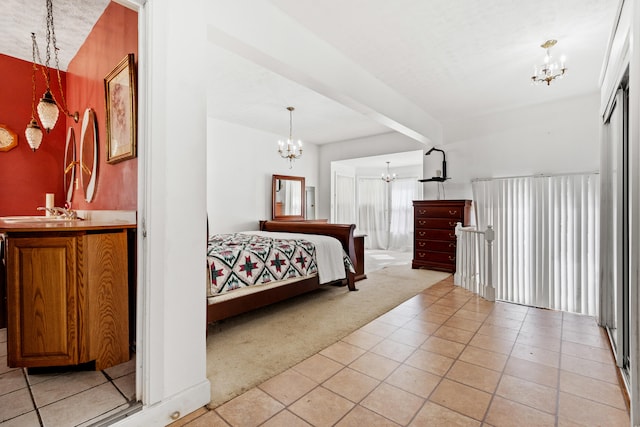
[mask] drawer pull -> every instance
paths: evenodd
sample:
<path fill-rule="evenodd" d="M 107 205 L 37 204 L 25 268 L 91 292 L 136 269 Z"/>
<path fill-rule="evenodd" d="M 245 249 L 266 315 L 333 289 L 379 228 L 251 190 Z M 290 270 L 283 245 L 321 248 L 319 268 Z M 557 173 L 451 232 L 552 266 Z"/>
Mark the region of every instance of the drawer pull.
<path fill-rule="evenodd" d="M 453 216 L 453 215 L 457 215 L 457 210 L 449 210 L 449 214 Z"/>
<path fill-rule="evenodd" d="M 426 221 L 422 220 L 417 221 L 419 222 L 419 225 L 425 225 L 426 223 Z"/>
<path fill-rule="evenodd" d="M 453 234 L 449 233 L 449 238 L 453 238 L 452 239 L 456 237 L 455 234 Z"/>
<path fill-rule="evenodd" d="M 449 221 L 449 225 L 450 227 L 454 227 L 458 224 L 455 222 L 454 222 Z"/>
<path fill-rule="evenodd" d="M 454 243 L 449 243 L 449 247 L 451 248 L 451 247 L 455 248 L 456 246 L 456 244 Z"/>
<path fill-rule="evenodd" d="M 425 242 L 418 242 L 420 247 L 424 247 L 426 245 Z"/>
<path fill-rule="evenodd" d="M 426 232 L 421 231 L 417 233 L 421 236 L 419 237 L 424 237 L 426 234 Z"/>
<path fill-rule="evenodd" d="M 425 256 L 425 254 L 424 253 L 420 253 L 417 255 L 421 258 L 424 258 Z"/>
<path fill-rule="evenodd" d="M 424 215 L 427 211 L 428 210 L 424 210 L 420 209 L 422 210 L 418 210 L 419 215 Z"/>
<path fill-rule="evenodd" d="M 455 256 L 449 256 L 449 260 L 451 261 L 455 261 Z"/>

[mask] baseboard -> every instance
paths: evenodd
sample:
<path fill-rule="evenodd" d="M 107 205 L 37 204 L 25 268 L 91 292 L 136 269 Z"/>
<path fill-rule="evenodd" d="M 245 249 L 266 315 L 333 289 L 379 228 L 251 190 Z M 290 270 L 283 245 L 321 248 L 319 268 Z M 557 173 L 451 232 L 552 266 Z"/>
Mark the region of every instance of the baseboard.
<path fill-rule="evenodd" d="M 124 418 L 117 421 L 111 425 L 119 427 L 165 426 L 193 412 L 206 405 L 210 400 L 211 386 L 209 380 L 205 380 L 200 383 L 175 395 L 171 396 L 156 404 L 149 406 L 143 406 L 141 410 L 130 414 L 123 414 Z"/>

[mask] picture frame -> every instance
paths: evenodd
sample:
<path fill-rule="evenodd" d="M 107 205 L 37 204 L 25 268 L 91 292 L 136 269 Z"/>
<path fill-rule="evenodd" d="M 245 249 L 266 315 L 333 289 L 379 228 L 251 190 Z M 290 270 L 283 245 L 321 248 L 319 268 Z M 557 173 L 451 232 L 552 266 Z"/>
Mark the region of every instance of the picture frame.
<path fill-rule="evenodd" d="M 107 131 L 106 148 L 106 160 L 107 164 L 113 164 L 136 157 L 137 122 L 136 115 L 136 78 L 134 53 L 129 53 L 104 79 L 106 106 L 106 127 Z"/>

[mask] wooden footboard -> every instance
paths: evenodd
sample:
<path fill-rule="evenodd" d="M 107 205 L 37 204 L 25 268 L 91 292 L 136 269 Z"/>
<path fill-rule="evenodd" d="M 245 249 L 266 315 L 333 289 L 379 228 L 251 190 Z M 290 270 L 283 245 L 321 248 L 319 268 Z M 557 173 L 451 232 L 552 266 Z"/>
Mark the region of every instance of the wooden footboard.
<path fill-rule="evenodd" d="M 333 237 L 340 241 L 345 251 L 349 256 L 354 266 L 358 265 L 354 236 L 355 224 L 334 224 L 314 222 L 298 221 L 270 221 L 264 220 L 260 222 L 260 231 L 284 232 L 325 235 Z M 347 271 L 347 283 L 350 291 L 358 290 L 355 287 L 355 274 Z"/>
<path fill-rule="evenodd" d="M 317 275 L 313 277 L 292 282 L 283 285 L 225 300 L 221 302 L 207 305 L 207 324 L 224 319 L 275 303 L 306 293 L 319 288 L 319 280 Z"/>
<path fill-rule="evenodd" d="M 214 322 L 287 299 L 316 289 L 320 286 L 318 276 L 297 281 L 280 286 L 274 287 L 207 305 L 207 323 Z M 325 235 L 333 237 L 340 241 L 345 251 L 349 256 L 354 266 L 358 265 L 354 237 L 355 224 L 333 224 L 298 221 L 260 221 L 260 231 L 286 232 Z M 355 291 L 355 274 L 347 271 L 347 284 L 350 291 Z"/>

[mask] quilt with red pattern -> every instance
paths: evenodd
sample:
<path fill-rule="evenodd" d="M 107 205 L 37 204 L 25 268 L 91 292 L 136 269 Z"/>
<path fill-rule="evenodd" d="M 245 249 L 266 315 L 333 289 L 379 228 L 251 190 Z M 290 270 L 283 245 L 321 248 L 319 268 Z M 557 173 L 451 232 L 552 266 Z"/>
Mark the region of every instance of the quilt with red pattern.
<path fill-rule="evenodd" d="M 317 274 L 317 263 L 315 246 L 311 242 L 301 239 L 277 239 L 261 236 L 239 233 L 219 234 L 211 236 L 208 241 L 207 260 L 209 281 L 208 296 L 215 296 L 238 288 L 292 278 L 301 277 Z"/>

